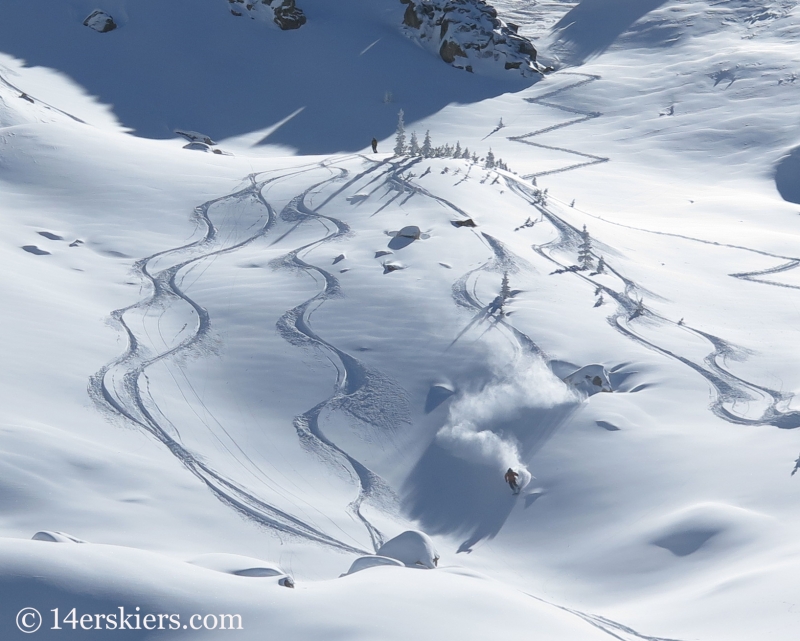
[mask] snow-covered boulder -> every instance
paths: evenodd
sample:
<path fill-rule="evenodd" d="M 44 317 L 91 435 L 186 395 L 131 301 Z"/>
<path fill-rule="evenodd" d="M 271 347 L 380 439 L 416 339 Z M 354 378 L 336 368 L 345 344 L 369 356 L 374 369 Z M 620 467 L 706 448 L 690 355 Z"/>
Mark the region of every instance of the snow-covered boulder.
<path fill-rule="evenodd" d="M 100 33 L 105 33 L 118 28 L 112 16 L 99 9 L 94 11 L 84 20 L 83 25 L 91 28 Z"/>
<path fill-rule="evenodd" d="M 358 557 L 351 565 L 350 569 L 343 576 L 349 575 L 369 568 L 383 566 L 393 566 L 404 567 L 404 564 L 396 559 L 385 556 L 373 555 Z"/>
<path fill-rule="evenodd" d="M 39 531 L 33 535 L 32 540 L 39 541 L 63 543 L 84 543 L 87 542 L 83 540 L 66 533 L 58 531 Z"/>
<path fill-rule="evenodd" d="M 531 41 L 517 34 L 516 27 L 499 19 L 495 9 L 483 0 L 399 0 L 407 6 L 403 21 L 404 33 L 435 53 L 452 66 L 472 72 L 492 73 L 499 70 L 515 70 L 525 76 L 537 75 L 542 70 L 536 61 L 537 52 Z"/>
<path fill-rule="evenodd" d="M 412 225 L 401 228 L 403 229 L 397 232 L 397 236 L 403 238 L 407 238 L 416 240 L 421 237 L 422 233 L 419 227 Z"/>
<path fill-rule="evenodd" d="M 224 553 L 209 553 L 194 558 L 188 561 L 190 564 L 219 572 L 238 576 L 262 578 L 269 577 L 279 577 L 278 584 L 287 587 L 294 587 L 294 582 L 292 577 L 278 566 L 256 558 Z"/>
<path fill-rule="evenodd" d="M 583 367 L 562 379 L 577 390 L 590 396 L 597 393 L 604 392 L 612 392 L 613 389 L 609 380 L 608 373 L 604 366 L 599 364 L 591 364 Z"/>
<path fill-rule="evenodd" d="M 377 555 L 398 560 L 407 567 L 432 569 L 436 567 L 440 558 L 430 537 L 424 533 L 419 531 L 410 530 L 404 532 L 383 544 L 377 551 Z"/>
<path fill-rule="evenodd" d="M 211 151 L 210 146 L 203 142 L 195 141 L 196 142 L 191 142 L 183 146 L 184 149 L 200 151 L 207 152 Z"/>
<path fill-rule="evenodd" d="M 216 145 L 216 142 L 206 135 L 195 131 L 177 129 L 173 132 L 183 137 L 190 142 L 201 142 L 207 145 L 212 146 Z"/>
<path fill-rule="evenodd" d="M 306 23 L 306 17 L 303 11 L 296 6 L 296 0 L 246 0 L 228 0 L 231 6 L 231 13 L 235 16 L 242 16 L 245 12 L 253 19 L 259 18 L 272 21 L 283 30 L 297 29 Z"/>

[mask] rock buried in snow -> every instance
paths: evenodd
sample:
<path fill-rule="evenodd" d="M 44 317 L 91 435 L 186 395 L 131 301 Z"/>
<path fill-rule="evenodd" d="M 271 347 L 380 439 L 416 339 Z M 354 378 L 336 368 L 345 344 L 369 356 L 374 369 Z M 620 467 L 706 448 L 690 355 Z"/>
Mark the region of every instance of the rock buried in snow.
<path fill-rule="evenodd" d="M 383 544 L 377 551 L 376 555 L 387 557 L 398 560 L 407 567 L 435 569 L 438 564 L 439 556 L 430 537 L 424 533 L 419 531 L 410 530 L 404 532 Z"/>
<path fill-rule="evenodd" d="M 39 531 L 33 535 L 32 540 L 39 541 L 63 543 L 87 543 L 85 541 L 66 533 L 58 531 Z"/>
<path fill-rule="evenodd" d="M 231 6 L 231 13 L 235 16 L 243 16 L 246 9 L 249 16 L 254 19 L 271 20 L 283 30 L 297 29 L 306 23 L 306 17 L 301 9 L 296 6 L 296 0 L 228 0 Z"/>
<path fill-rule="evenodd" d="M 113 30 L 117 28 L 117 25 L 111 16 L 101 10 L 95 10 L 84 20 L 83 25 L 87 26 L 100 33 L 105 33 Z"/>
<path fill-rule="evenodd" d="M 198 132 L 187 130 L 179 130 L 177 129 L 173 132 L 185 138 L 190 142 L 201 142 L 207 145 L 211 146 L 216 145 L 216 142 L 212 140 L 209 136 Z"/>
<path fill-rule="evenodd" d="M 190 564 L 216 571 L 237 576 L 259 578 L 280 577 L 278 583 L 283 586 L 293 588 L 294 582 L 291 576 L 276 565 L 254 558 L 234 554 L 220 553 L 211 553 L 196 557 L 188 561 Z"/>
<path fill-rule="evenodd" d="M 601 392 L 613 392 L 608 376 L 608 373 L 603 365 L 597 364 L 592 364 L 583 367 L 562 379 L 579 391 L 589 395 L 589 396 Z"/>
<path fill-rule="evenodd" d="M 401 263 L 397 262 L 387 262 L 383 264 L 384 274 L 391 273 L 391 272 L 405 269 L 405 265 Z"/>
<path fill-rule="evenodd" d="M 475 228 L 477 224 L 471 218 L 467 218 L 469 219 L 452 221 L 452 225 L 458 228 L 462 227 L 466 227 Z"/>
<path fill-rule="evenodd" d="M 421 236 L 421 231 L 419 227 L 411 225 L 413 226 L 407 226 L 401 229 L 397 234 L 398 237 L 415 239 L 419 239 Z"/>
<path fill-rule="evenodd" d="M 349 570 L 344 574 L 340 576 L 350 575 L 369 568 L 383 566 L 393 566 L 404 567 L 403 563 L 395 559 L 385 556 L 371 555 L 357 558 L 352 564 Z"/>
<path fill-rule="evenodd" d="M 448 383 L 437 383 L 430 386 L 424 408 L 426 414 L 431 412 L 443 403 L 455 393 L 453 386 Z"/>
<path fill-rule="evenodd" d="M 294 0 L 283 0 L 275 9 L 274 22 L 283 30 L 297 29 L 306 23 L 306 17 L 301 9 L 297 8 Z"/>
<path fill-rule="evenodd" d="M 183 149 L 202 151 L 207 152 L 212 151 L 209 145 L 205 143 L 201 142 L 191 142 L 183 146 Z"/>

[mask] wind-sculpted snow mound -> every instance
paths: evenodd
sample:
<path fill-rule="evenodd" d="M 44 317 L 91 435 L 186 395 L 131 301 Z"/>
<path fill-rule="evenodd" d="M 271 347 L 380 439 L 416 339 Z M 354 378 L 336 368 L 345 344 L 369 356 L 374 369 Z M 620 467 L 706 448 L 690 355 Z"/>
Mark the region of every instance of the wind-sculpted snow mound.
<path fill-rule="evenodd" d="M 370 555 L 357 558 L 351 565 L 350 569 L 343 576 L 350 575 L 360 571 L 375 567 L 387 566 L 404 567 L 403 563 L 393 558 L 386 556 Z"/>
<path fill-rule="evenodd" d="M 377 551 L 378 556 L 388 557 L 399 561 L 409 567 L 434 569 L 437 565 L 440 557 L 430 537 L 422 532 L 411 530 L 404 532 L 383 544 Z"/>
<path fill-rule="evenodd" d="M 515 70 L 527 77 L 533 76 L 543 71 L 536 61 L 537 52 L 531 41 L 517 34 L 517 26 L 498 19 L 497 10 L 482 0 L 401 0 L 407 7 L 403 21 L 405 33 L 439 55 L 446 62 L 457 68 L 490 75 L 507 70 Z"/>
<path fill-rule="evenodd" d="M 5 598 L 0 601 L 0 616 L 5 638 L 25 638 L 15 627 L 45 639 L 68 638 L 115 639 L 123 629 L 127 638 L 142 639 L 170 637 L 169 631 L 206 639 L 234 638 L 249 641 L 268 639 L 326 639 L 334 629 L 340 638 L 403 641 L 410 639 L 486 639 L 496 635 L 520 639 L 533 628 L 542 640 L 577 638 L 588 641 L 608 638 L 602 629 L 594 630 L 578 615 L 464 570 L 424 573 L 382 568 L 356 574 L 346 580 L 308 581 L 303 590 L 289 591 L 272 581 L 257 580 L 215 572 L 156 553 L 128 547 L 106 545 L 54 546 L 6 538 L 0 540 L 0 584 Z M 61 627 L 51 632 L 56 616 Z"/>
<path fill-rule="evenodd" d="M 608 373 L 603 365 L 597 364 L 591 364 L 580 368 L 563 379 L 567 383 L 580 392 L 590 396 L 602 392 L 613 392 Z"/>

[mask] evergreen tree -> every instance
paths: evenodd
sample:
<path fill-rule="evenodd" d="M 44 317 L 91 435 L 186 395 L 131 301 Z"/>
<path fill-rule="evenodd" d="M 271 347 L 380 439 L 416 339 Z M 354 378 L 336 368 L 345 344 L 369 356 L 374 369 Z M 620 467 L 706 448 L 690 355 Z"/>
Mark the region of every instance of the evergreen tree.
<path fill-rule="evenodd" d="M 504 272 L 502 280 L 501 285 L 500 295 L 504 301 L 511 297 L 511 293 L 510 287 L 509 285 L 508 272 Z"/>
<path fill-rule="evenodd" d="M 465 147 L 461 155 L 462 159 L 470 160 L 471 156 L 471 155 L 468 148 L 466 147 Z"/>
<path fill-rule="evenodd" d="M 426 132 L 421 151 L 423 157 L 428 158 L 432 157 L 433 151 L 431 139 L 429 130 Z"/>
<path fill-rule="evenodd" d="M 593 257 L 591 251 L 592 250 L 591 243 L 591 238 L 584 224 L 583 229 L 580 233 L 581 238 L 581 242 L 579 246 L 578 258 L 581 268 L 586 269 L 591 269 L 593 266 Z"/>
<path fill-rule="evenodd" d="M 417 138 L 416 133 L 412 131 L 409 148 L 409 156 L 419 156 L 421 152 L 420 149 Z"/>
<path fill-rule="evenodd" d="M 394 154 L 397 156 L 401 156 L 405 154 L 407 150 L 406 147 L 404 121 L 404 113 L 402 109 L 398 112 L 398 122 L 396 134 L 396 143 L 394 149 Z"/>
<path fill-rule="evenodd" d="M 490 149 L 486 156 L 484 167 L 487 169 L 491 169 L 495 167 L 495 158 L 491 148 Z"/>
<path fill-rule="evenodd" d="M 462 151 L 459 140 L 457 141 L 454 152 L 453 153 L 453 158 L 457 159 L 462 157 Z"/>
<path fill-rule="evenodd" d="M 605 273 L 605 265 L 604 258 L 601 256 L 598 261 L 596 271 L 599 275 Z"/>

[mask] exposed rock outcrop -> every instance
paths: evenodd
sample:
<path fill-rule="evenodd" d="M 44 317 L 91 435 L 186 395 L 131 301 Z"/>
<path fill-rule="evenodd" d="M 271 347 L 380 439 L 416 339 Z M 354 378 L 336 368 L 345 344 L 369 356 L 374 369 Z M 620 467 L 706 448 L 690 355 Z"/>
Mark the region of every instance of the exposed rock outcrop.
<path fill-rule="evenodd" d="M 100 10 L 95 10 L 84 20 L 83 25 L 91 28 L 100 33 L 105 33 L 118 28 L 112 16 Z"/>
<path fill-rule="evenodd" d="M 242 16 L 246 13 L 253 19 L 262 19 L 271 20 L 283 30 L 297 29 L 306 23 L 306 17 L 302 10 L 296 6 L 296 0 L 228 0 L 231 6 L 231 13 L 236 16 Z"/>
<path fill-rule="evenodd" d="M 495 9 L 483 0 L 399 0 L 407 6 L 403 20 L 403 31 L 410 37 L 417 40 L 426 48 L 437 53 L 448 64 L 471 72 L 490 73 L 497 71 L 513 70 L 527 77 L 545 71 L 536 61 L 537 52 L 531 41 L 517 33 L 517 26 L 503 21 L 499 18 Z"/>

